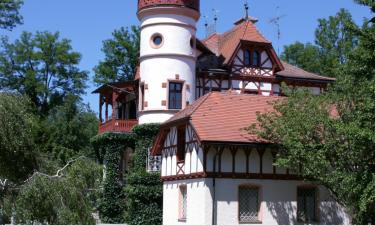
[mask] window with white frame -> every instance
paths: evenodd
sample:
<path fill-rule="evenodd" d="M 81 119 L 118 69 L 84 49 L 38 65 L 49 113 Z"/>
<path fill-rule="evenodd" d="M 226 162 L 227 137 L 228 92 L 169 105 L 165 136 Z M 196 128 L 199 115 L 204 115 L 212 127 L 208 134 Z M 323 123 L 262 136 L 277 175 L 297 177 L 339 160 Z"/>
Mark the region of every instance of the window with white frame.
<path fill-rule="evenodd" d="M 259 222 L 259 212 L 260 206 L 259 193 L 259 189 L 258 187 L 246 186 L 242 186 L 240 187 L 239 188 L 239 200 L 238 198 L 239 206 L 239 221 L 243 223 L 248 223 Z"/>
<path fill-rule="evenodd" d="M 313 187 L 299 187 L 297 190 L 297 218 L 299 222 L 316 222 L 317 220 L 317 188 Z"/>
<path fill-rule="evenodd" d="M 179 220 L 186 221 L 187 215 L 187 189 L 186 185 L 181 185 L 179 188 Z"/>

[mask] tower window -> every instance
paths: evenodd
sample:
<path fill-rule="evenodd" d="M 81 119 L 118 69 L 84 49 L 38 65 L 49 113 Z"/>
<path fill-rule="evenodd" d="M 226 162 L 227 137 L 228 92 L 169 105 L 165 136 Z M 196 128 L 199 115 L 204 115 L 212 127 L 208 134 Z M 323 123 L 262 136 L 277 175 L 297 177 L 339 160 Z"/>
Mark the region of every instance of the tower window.
<path fill-rule="evenodd" d="M 145 95 L 144 97 L 145 93 L 145 85 L 143 84 L 141 84 L 140 89 L 140 106 L 141 110 L 144 110 L 145 108 L 145 103 L 144 105 L 145 101 Z"/>
<path fill-rule="evenodd" d="M 169 85 L 169 99 L 168 106 L 169 104 L 169 109 L 182 109 L 182 90 L 183 84 L 181 83 L 174 82 L 170 82 Z"/>
<path fill-rule="evenodd" d="M 163 38 L 161 34 L 157 33 L 158 34 L 154 34 L 151 39 L 151 46 L 154 48 L 160 48 L 163 44 Z"/>

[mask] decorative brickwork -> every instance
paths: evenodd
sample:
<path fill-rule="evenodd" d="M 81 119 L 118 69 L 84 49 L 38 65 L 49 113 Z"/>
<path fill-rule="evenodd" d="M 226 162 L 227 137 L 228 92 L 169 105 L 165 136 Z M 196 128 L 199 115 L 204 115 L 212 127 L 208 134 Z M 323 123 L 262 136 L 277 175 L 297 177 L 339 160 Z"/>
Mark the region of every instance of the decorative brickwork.
<path fill-rule="evenodd" d="M 199 11 L 200 11 L 200 0 L 138 0 L 138 11 L 140 11 L 146 8 L 162 6 L 177 6 L 189 8 Z"/>

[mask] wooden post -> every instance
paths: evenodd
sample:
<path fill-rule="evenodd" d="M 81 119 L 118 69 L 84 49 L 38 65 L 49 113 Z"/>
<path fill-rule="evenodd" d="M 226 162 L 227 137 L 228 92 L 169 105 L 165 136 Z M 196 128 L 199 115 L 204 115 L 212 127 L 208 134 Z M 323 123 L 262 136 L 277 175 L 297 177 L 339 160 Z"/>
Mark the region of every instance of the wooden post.
<path fill-rule="evenodd" d="M 100 93 L 99 98 L 99 124 L 102 124 L 103 119 L 102 118 L 102 109 L 103 103 L 102 96 Z"/>

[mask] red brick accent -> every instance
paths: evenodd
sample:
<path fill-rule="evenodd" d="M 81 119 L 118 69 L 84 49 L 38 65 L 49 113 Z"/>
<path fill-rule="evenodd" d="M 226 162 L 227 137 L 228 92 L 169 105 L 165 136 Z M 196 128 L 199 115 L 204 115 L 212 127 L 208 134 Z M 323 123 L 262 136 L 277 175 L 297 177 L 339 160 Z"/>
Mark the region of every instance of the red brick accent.
<path fill-rule="evenodd" d="M 161 103 L 162 106 L 166 106 L 167 102 L 166 100 L 163 100 Z"/>
<path fill-rule="evenodd" d="M 175 77 L 176 80 L 179 80 L 180 79 L 180 75 L 178 74 L 176 74 Z"/>
<path fill-rule="evenodd" d="M 167 83 L 162 83 L 162 88 L 167 88 Z"/>

